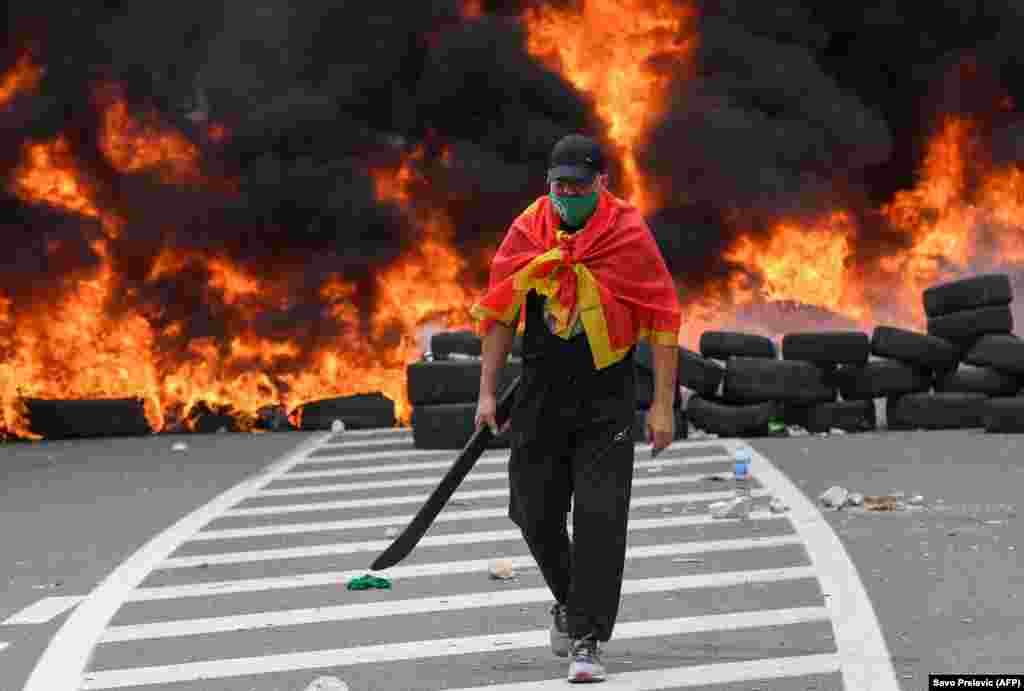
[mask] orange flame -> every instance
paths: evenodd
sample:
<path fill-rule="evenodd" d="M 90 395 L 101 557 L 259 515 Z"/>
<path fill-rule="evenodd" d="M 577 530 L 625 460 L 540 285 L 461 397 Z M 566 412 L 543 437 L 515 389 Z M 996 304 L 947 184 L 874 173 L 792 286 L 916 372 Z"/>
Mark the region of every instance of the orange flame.
<path fill-rule="evenodd" d="M 608 128 L 608 137 L 617 149 L 623 166 L 624 184 L 632 202 L 642 211 L 649 212 L 658 208 L 660 201 L 655 193 L 656 181 L 644 179 L 633 154 L 644 135 L 662 113 L 668 88 L 672 80 L 689 69 L 696 42 L 691 27 L 695 14 L 693 9 L 672 0 L 588 0 L 580 10 L 550 6 L 528 8 L 523 16 L 528 30 L 527 48 L 532 55 L 560 73 L 580 91 L 592 97 L 599 115 Z"/>
<path fill-rule="evenodd" d="M 34 90 L 43 76 L 43 69 L 34 64 L 30 55 L 26 53 L 19 58 L 14 67 L 0 77 L 0 108 L 4 107 L 19 94 Z"/>

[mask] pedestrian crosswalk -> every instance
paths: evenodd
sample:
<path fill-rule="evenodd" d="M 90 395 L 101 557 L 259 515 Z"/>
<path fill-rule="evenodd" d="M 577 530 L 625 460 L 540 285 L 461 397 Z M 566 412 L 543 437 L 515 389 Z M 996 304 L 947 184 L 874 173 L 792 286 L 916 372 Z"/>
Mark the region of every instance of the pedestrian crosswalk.
<path fill-rule="evenodd" d="M 329 674 L 345 681 L 351 691 L 453 689 L 461 691 L 565 688 L 565 659 L 552 657 L 548 645 L 550 594 L 515 525 L 507 518 L 507 450 L 488 450 L 409 558 L 380 574 L 391 579 L 392 589 L 347 591 L 348 579 L 370 573 L 368 564 L 394 539 L 384 531 L 405 526 L 451 464 L 455 453 L 417 450 L 406 431 L 350 432 L 324 438 L 313 449 L 265 474 L 264 480 L 189 536 L 128 593 L 94 646 L 80 689 L 156 689 L 172 691 L 301 691 L 316 677 Z M 719 477 L 730 470 L 730 447 L 711 441 L 677 441 L 657 459 L 645 459 L 645 445 L 638 446 L 621 608 L 613 639 L 606 646 L 607 689 L 756 688 L 846 690 L 833 615 L 816 567 L 789 515 L 767 511 L 770 489 L 760 485 L 754 464 L 754 509 L 747 520 L 711 518 L 709 503 L 732 496 L 730 484 Z M 506 581 L 489 577 L 490 562 L 499 557 L 510 559 L 517 576 Z"/>

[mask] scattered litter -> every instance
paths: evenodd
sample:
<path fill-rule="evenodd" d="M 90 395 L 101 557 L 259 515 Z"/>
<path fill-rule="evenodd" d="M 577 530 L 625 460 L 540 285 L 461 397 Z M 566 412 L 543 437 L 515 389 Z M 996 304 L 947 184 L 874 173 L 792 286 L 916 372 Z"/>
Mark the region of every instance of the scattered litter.
<path fill-rule="evenodd" d="M 1006 522 L 1002 520 L 986 520 L 983 524 L 990 525 L 1002 525 Z"/>
<path fill-rule="evenodd" d="M 790 437 L 804 437 L 809 435 L 809 432 L 804 428 L 798 425 L 791 425 L 786 428 L 787 432 Z"/>
<path fill-rule="evenodd" d="M 781 419 L 777 418 L 770 418 L 768 422 L 768 429 L 770 433 L 779 433 L 785 431 L 786 427 L 784 423 Z"/>
<path fill-rule="evenodd" d="M 912 496 L 908 501 L 908 503 L 915 506 L 923 504 L 924 500 L 923 496 L 919 494 Z"/>
<path fill-rule="evenodd" d="M 897 499 L 897 497 L 890 495 L 881 495 L 877 496 L 869 495 L 863 498 L 864 508 L 869 511 L 895 511 L 905 508 L 905 504 Z"/>
<path fill-rule="evenodd" d="M 702 480 L 707 481 L 727 481 L 731 479 L 732 475 L 728 473 L 720 473 L 718 474 L 707 475 L 702 478 Z"/>
<path fill-rule="evenodd" d="M 350 580 L 346 586 L 348 590 L 364 590 L 373 588 L 380 589 L 391 589 L 391 583 L 389 579 L 385 577 L 378 577 L 367 574 L 360 577 L 355 577 Z"/>
<path fill-rule="evenodd" d="M 783 513 L 788 510 L 789 507 L 783 502 L 783 500 L 777 497 L 773 497 L 769 504 L 769 508 L 772 513 Z"/>
<path fill-rule="evenodd" d="M 672 507 L 662 507 L 661 510 L 662 513 L 670 513 L 674 510 L 673 509 Z"/>
<path fill-rule="evenodd" d="M 713 518 L 745 518 L 749 515 L 751 503 L 750 497 L 738 497 L 730 500 L 716 502 L 710 505 L 709 509 Z"/>
<path fill-rule="evenodd" d="M 332 423 L 331 428 L 332 432 L 337 433 L 344 432 L 346 428 L 344 422 L 341 420 L 335 419 Z"/>
<path fill-rule="evenodd" d="M 967 617 L 963 618 L 961 618 L 960 622 L 968 624 L 973 623 L 973 618 Z"/>
<path fill-rule="evenodd" d="M 336 677 L 321 676 L 315 679 L 304 691 L 349 691 L 348 685 Z"/>
<path fill-rule="evenodd" d="M 848 434 L 845 430 L 838 428 L 829 428 L 829 434 L 832 435 L 842 436 Z"/>
<path fill-rule="evenodd" d="M 840 486 L 832 486 L 819 496 L 819 501 L 826 506 L 831 507 L 838 510 L 845 505 L 849 497 L 849 492 L 844 488 Z"/>
<path fill-rule="evenodd" d="M 64 583 L 61 581 L 57 581 L 49 584 L 36 585 L 32 586 L 33 589 L 40 590 L 47 590 L 61 587 Z"/>
<path fill-rule="evenodd" d="M 847 503 L 852 506 L 859 506 L 863 505 L 864 499 L 864 495 L 859 492 L 851 492 L 847 500 Z"/>
<path fill-rule="evenodd" d="M 489 570 L 490 578 L 498 580 L 507 580 L 513 578 L 515 574 L 513 564 L 510 559 L 505 558 L 492 560 L 489 565 Z"/>
<path fill-rule="evenodd" d="M 703 564 L 705 559 L 697 558 L 690 558 L 679 557 L 671 559 L 672 563 L 698 564 Z"/>
<path fill-rule="evenodd" d="M 392 537 L 397 536 L 399 532 L 398 528 L 392 527 L 388 527 L 385 531 L 385 535 L 388 537 Z"/>
<path fill-rule="evenodd" d="M 188 445 L 184 442 L 177 442 L 172 445 L 172 451 L 179 452 L 183 452 L 188 450 Z"/>

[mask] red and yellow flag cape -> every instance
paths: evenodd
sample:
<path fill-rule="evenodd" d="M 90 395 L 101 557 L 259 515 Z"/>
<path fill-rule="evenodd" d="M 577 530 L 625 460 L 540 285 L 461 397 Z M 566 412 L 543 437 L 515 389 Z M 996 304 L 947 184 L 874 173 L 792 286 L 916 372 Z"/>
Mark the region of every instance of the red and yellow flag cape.
<path fill-rule="evenodd" d="M 485 336 L 497 320 L 510 325 L 531 288 L 548 298 L 548 304 L 558 321 L 557 332 L 562 332 L 578 309 L 598 370 L 621 360 L 632 346 L 643 338 L 654 344 L 677 345 L 682 317 L 676 287 L 653 236 L 638 209 L 602 189 L 597 208 L 584 228 L 571 235 L 558 229 L 558 215 L 547 196 L 538 198 L 514 221 L 493 260 L 487 293 L 470 309 L 481 336 Z"/>

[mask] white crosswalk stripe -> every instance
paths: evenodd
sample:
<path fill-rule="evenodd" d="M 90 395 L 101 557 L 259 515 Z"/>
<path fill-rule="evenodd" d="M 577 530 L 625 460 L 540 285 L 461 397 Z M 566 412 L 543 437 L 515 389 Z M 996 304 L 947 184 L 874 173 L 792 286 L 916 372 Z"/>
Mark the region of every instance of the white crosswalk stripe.
<path fill-rule="evenodd" d="M 300 688 L 323 672 L 346 680 L 351 690 L 461 688 L 457 691 L 545 691 L 566 686 L 561 661 L 550 657 L 546 608 L 553 599 L 517 528 L 507 517 L 507 451 L 487 452 L 434 522 L 441 531 L 430 530 L 407 561 L 376 574 L 392 580 L 392 590 L 346 591 L 343 584 L 370 571 L 354 568 L 350 558 L 365 561 L 392 543 L 358 531 L 405 526 L 451 464 L 454 453 L 414 449 L 408 430 L 376 430 L 326 436 L 316 448 L 279 465 L 151 567 L 148 579 L 126 592 L 119 612 L 100 635 L 79 689 L 147 688 L 195 691 L 212 688 Z M 639 691 L 746 683 L 781 690 L 805 689 L 807 679 L 823 677 L 847 691 L 868 691 L 848 685 L 850 660 L 830 639 L 838 624 L 830 598 L 845 594 L 823 591 L 820 570 L 793 516 L 768 512 L 766 502 L 774 489 L 753 483 L 755 507 L 747 520 L 712 518 L 705 503 L 732 497 L 731 483 L 706 484 L 714 464 L 728 463 L 734 441 L 677 441 L 658 459 L 643 458 L 648 445 L 638 445 L 621 613 L 605 655 L 610 675 L 603 688 Z M 681 654 L 709 635 L 734 644 L 730 656 L 711 662 Z M 486 577 L 493 557 L 507 557 L 518 575 L 509 582 Z M 532 655 L 544 660 L 517 667 L 515 682 L 497 672 L 508 669 L 507 657 Z M 769 636 L 791 636 L 803 642 L 791 647 L 755 642 Z M 661 651 L 620 663 L 610 650 Z M 857 662 L 876 666 L 884 680 L 888 658 Z M 380 673 L 394 680 L 381 687 Z M 501 665 L 483 663 L 499 655 Z M 485 503 L 466 510 L 465 502 Z M 883 682 L 881 691 L 897 691 Z"/>

